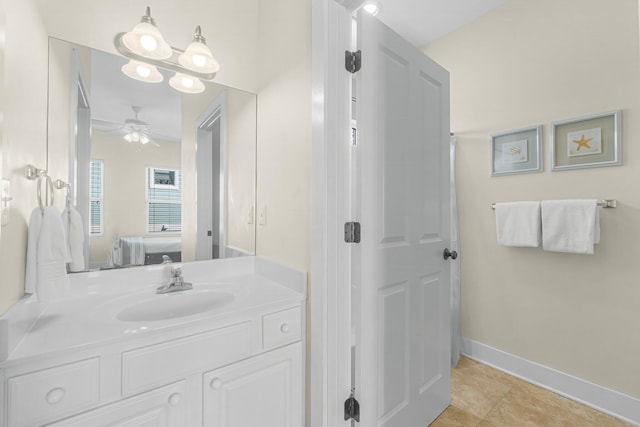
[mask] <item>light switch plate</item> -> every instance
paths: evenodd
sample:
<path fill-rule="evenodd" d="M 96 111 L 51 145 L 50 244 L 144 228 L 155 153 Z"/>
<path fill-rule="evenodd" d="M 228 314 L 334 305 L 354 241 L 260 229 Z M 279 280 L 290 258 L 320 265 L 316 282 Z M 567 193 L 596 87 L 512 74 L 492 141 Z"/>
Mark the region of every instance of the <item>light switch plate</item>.
<path fill-rule="evenodd" d="M 0 222 L 2 226 L 8 225 L 10 218 L 10 203 L 12 199 L 11 195 L 10 186 L 10 181 L 6 179 L 2 179 L 2 184 L 0 196 Z"/>
<path fill-rule="evenodd" d="M 258 221 L 259 225 L 266 225 L 266 206 L 262 206 L 259 210 L 258 217 Z"/>
<path fill-rule="evenodd" d="M 254 208 L 252 205 L 249 209 L 247 219 L 248 217 L 248 224 L 254 224 Z"/>

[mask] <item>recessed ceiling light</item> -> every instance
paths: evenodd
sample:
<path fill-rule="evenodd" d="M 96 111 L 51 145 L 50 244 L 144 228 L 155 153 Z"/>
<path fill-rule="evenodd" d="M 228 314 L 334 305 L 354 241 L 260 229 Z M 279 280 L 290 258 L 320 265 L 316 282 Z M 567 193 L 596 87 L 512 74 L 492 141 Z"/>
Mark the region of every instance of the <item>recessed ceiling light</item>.
<path fill-rule="evenodd" d="M 380 9 L 379 5 L 375 3 L 371 2 L 368 2 L 363 5 L 364 10 L 374 16 L 375 16 L 379 13 Z"/>

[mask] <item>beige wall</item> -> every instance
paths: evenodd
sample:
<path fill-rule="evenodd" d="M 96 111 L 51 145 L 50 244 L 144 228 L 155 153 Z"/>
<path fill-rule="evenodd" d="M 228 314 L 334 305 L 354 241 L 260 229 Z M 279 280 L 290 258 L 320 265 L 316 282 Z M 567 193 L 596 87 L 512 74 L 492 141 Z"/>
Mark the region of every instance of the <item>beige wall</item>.
<path fill-rule="evenodd" d="M 540 0 L 534 1 L 514 0 L 425 48 L 427 53 L 451 72 L 452 130 L 458 138 L 457 172 L 462 251 L 462 333 L 466 337 L 615 390 L 640 398 L 640 383 L 636 374 L 640 342 L 638 337 L 640 289 L 638 264 L 640 224 L 640 149 L 636 141 L 640 138 L 640 79 L 638 33 L 638 5 L 636 0 Z M 497 247 L 492 202 L 558 198 L 617 198 L 619 208 L 601 211 L 602 238 L 593 256 L 555 253 L 536 249 Z M 615 109 L 623 109 L 623 166 L 550 172 L 549 122 Z M 543 153 L 544 173 L 489 177 L 489 134 L 544 123 Z"/>
<path fill-rule="evenodd" d="M 310 272 L 311 233 L 311 1 L 295 0 L 261 0 L 260 4 L 258 40 L 258 94 L 257 193 L 256 220 L 261 209 L 266 209 L 266 224 L 256 226 L 256 250 L 257 254 L 305 271 Z M 311 408 L 309 388 L 310 384 L 310 322 L 307 320 L 307 333 L 306 388 L 306 408 Z M 306 424 L 310 424 L 310 411 L 306 410 Z M 308 297 L 307 308 L 311 305 Z"/>
<path fill-rule="evenodd" d="M 112 247 L 115 237 L 128 236 L 147 236 L 146 177 L 146 167 L 157 167 L 175 169 L 181 169 L 181 147 L 179 143 L 157 140 L 159 147 L 150 145 L 132 144 L 123 140 L 121 136 L 105 136 L 99 131 L 93 130 L 91 142 L 91 159 L 104 160 L 104 220 L 105 228 L 103 236 L 92 237 L 90 246 L 91 252 L 90 259 L 91 263 L 106 263 L 107 256 Z"/>
<path fill-rule="evenodd" d="M 254 254 L 256 249 L 255 216 L 250 223 L 249 218 L 253 211 L 256 198 L 256 126 L 257 100 L 255 94 L 233 90 L 228 90 L 227 95 L 227 215 L 226 221 L 227 245 Z"/>
<path fill-rule="evenodd" d="M 2 239 L 0 246 L 0 313 L 23 296 L 26 249 L 27 223 L 32 210 L 37 206 L 35 182 L 26 180 L 24 172 L 26 164 L 32 164 L 40 168 L 46 168 L 47 52 L 47 39 L 40 14 L 34 0 L 4 1 L 6 25 L 3 101 L 4 125 L 2 147 L 2 177 L 11 180 L 11 191 L 14 199 L 11 204 L 11 221 L 2 228 Z"/>
<path fill-rule="evenodd" d="M 258 38 L 258 63 L 260 72 L 258 76 L 258 185 L 257 211 L 266 207 L 266 225 L 257 225 L 257 250 L 258 254 L 306 271 L 310 269 L 311 136 L 311 14 L 309 1 L 291 0 L 274 0 L 260 2 L 260 18 Z"/>

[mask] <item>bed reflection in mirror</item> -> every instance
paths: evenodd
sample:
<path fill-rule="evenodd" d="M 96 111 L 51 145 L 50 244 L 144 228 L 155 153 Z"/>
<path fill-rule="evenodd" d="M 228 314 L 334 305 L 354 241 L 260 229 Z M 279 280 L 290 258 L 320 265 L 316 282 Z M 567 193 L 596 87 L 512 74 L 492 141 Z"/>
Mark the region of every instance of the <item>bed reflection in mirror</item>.
<path fill-rule="evenodd" d="M 129 62 L 123 57 L 52 38 L 49 45 L 48 161 L 50 171 L 57 176 L 66 176 L 72 185 L 72 202 L 83 220 L 86 269 L 113 268 L 161 263 L 165 255 L 175 262 L 249 255 L 255 254 L 256 94 L 205 81 L 205 91 L 198 94 L 186 94 L 175 90 L 167 83 L 174 73 L 160 69 L 164 80 L 156 84 L 138 81 L 124 75 L 121 68 Z"/>

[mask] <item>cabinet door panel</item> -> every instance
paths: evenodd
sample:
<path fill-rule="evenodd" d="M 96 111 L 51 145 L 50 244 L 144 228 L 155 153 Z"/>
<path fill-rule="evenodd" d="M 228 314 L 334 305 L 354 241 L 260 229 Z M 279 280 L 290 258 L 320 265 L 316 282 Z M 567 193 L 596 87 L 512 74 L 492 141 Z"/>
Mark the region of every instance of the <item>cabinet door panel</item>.
<path fill-rule="evenodd" d="M 148 427 L 185 427 L 186 404 L 185 399 L 185 381 L 177 383 L 164 387 L 127 399 L 48 425 L 52 427 Z"/>
<path fill-rule="evenodd" d="M 249 426 L 272 427 L 298 427 L 302 425 L 302 387 L 301 342 L 260 355 L 245 361 L 206 373 L 203 378 L 204 382 L 204 427 L 245 427 Z"/>

